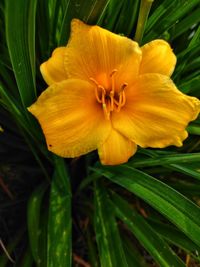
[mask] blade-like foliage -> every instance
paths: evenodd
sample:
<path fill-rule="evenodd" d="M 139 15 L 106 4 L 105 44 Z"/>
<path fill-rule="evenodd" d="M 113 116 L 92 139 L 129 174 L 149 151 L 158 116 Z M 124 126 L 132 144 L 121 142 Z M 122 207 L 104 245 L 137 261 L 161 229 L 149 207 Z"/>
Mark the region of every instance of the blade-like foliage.
<path fill-rule="evenodd" d="M 46 183 L 42 184 L 34 191 L 29 200 L 28 206 L 28 210 L 27 215 L 29 239 L 32 255 L 38 267 L 39 266 L 44 266 L 44 262 L 41 256 L 40 244 L 42 232 L 41 231 L 41 226 L 40 222 L 41 216 L 42 207 L 41 209 L 43 197 L 47 187 Z M 41 249 L 45 249 L 44 247 Z"/>
<path fill-rule="evenodd" d="M 17 84 L 23 106 L 26 107 L 30 105 L 36 97 L 35 72 L 35 18 L 37 1 L 33 0 L 34 1 L 11 1 L 9 0 L 5 2 L 6 4 L 6 8 L 5 12 L 6 18 L 6 26 L 7 44 L 9 49 L 10 57 L 14 71 Z M 13 30 L 16 26 L 17 31 Z"/>
<path fill-rule="evenodd" d="M 112 168 L 106 167 L 99 169 L 95 170 L 112 181 L 124 187 L 146 201 L 170 220 L 188 236 L 198 245 L 200 245 L 200 238 L 199 240 L 200 232 L 199 222 L 200 214 L 200 208 L 173 189 L 156 179 L 144 173 L 131 167 L 125 166 Z"/>
<path fill-rule="evenodd" d="M 190 135 L 181 148 L 172 147 L 161 150 L 139 149 L 136 155 L 125 166 L 107 167 L 96 164 L 97 158 L 94 152 L 80 159 L 66 160 L 53 156 L 48 150 L 41 130 L 36 121 L 27 110 L 27 106 L 31 105 L 39 94 L 47 87 L 42 79 L 39 69 L 40 64 L 48 59 L 56 47 L 66 45 L 70 35 L 70 23 L 73 18 L 78 18 L 89 24 L 96 24 L 116 33 L 133 38 L 138 30 L 140 38 L 144 32 L 141 45 L 155 39 L 165 39 L 170 43 L 177 57 L 177 65 L 172 78 L 182 92 L 200 98 L 199 84 L 200 80 L 200 15 L 200 0 L 187 1 L 181 0 L 160 0 L 152 1 L 152 6 L 145 27 L 137 28 L 141 0 L 58 0 L 22 1 L 1 0 L 0 5 L 0 124 L 0 189 L 0 225 L 3 243 L 8 253 L 15 261 L 15 267 L 54 266 L 130 267 L 134 266 L 143 267 L 157 264 L 162 267 L 185 266 L 181 260 L 191 257 L 191 265 L 199 264 L 200 246 L 200 209 L 195 203 L 199 204 L 200 188 L 199 162 L 200 158 L 200 123 L 199 119 L 189 125 L 187 129 Z M 27 221 L 23 227 L 13 220 L 11 211 L 17 208 L 23 213 L 27 212 Z M 9 259 L 4 252 L 0 257 L 0 267 L 10 267 Z M 30 188 L 23 182 L 30 178 Z M 145 213 L 141 212 L 140 205 L 145 206 Z M 14 196 L 14 204 L 7 196 Z M 31 192 L 24 196 L 23 191 Z M 10 173 L 11 165 L 15 169 Z M 73 187 L 73 199 L 70 193 Z M 148 16 L 143 10 L 144 14 L 143 18 Z M 72 220 L 75 225 L 72 230 Z M 11 239 L 5 233 L 10 233 Z"/>
<path fill-rule="evenodd" d="M 121 266 L 128 267 L 121 242 L 120 236 L 117 227 L 113 211 L 113 207 L 109 201 L 109 199 L 106 193 L 104 188 L 98 183 L 95 187 L 95 214 L 94 218 L 95 222 L 95 228 L 97 243 L 99 251 L 99 255 L 101 264 L 101 266 L 113 267 L 117 266 Z"/>
<path fill-rule="evenodd" d="M 112 197 L 117 216 L 128 226 L 131 231 L 137 238 L 159 265 L 165 267 L 171 266 L 175 266 L 180 267 L 184 265 L 170 249 L 166 242 L 163 241 L 161 237 L 157 234 L 145 220 L 144 218 L 132 209 L 130 207 L 126 201 L 125 201 L 114 193 Z"/>
<path fill-rule="evenodd" d="M 49 212 L 48 229 L 48 241 L 47 264 L 48 267 L 61 266 L 59 267 L 71 266 L 72 249 L 71 244 L 71 227 L 72 222 L 71 215 L 71 194 L 69 182 L 69 177 L 63 160 L 55 157 L 55 171 L 53 179 L 51 186 L 51 191 L 49 204 L 50 206 Z"/>
<path fill-rule="evenodd" d="M 100 1 L 96 0 L 80 1 L 82 0 L 76 1 L 73 0 L 69 1 L 69 0 L 63 5 L 64 7 L 64 14 L 62 22 L 60 36 L 59 41 L 59 45 L 65 45 L 69 37 L 70 33 L 70 23 L 72 19 L 73 18 L 77 18 L 81 19 L 87 23 L 94 23 L 97 21 L 98 17 L 101 17 L 106 7 L 110 1 L 111 0 L 102 0 Z"/>

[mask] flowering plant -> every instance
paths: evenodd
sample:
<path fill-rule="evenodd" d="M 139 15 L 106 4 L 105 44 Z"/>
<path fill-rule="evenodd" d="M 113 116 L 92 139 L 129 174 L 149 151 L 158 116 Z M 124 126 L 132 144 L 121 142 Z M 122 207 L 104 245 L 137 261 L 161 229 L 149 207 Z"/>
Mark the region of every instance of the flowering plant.
<path fill-rule="evenodd" d="M 71 1 L 55 0 L 44 1 L 26 0 L 1 0 L 0 5 L 0 33 L 1 37 L 0 52 L 0 95 L 1 99 L 0 114 L 0 200 L 0 245 L 1 249 L 0 267 L 14 265 L 18 267 L 68 267 L 72 266 L 95 267 L 146 267 L 154 266 L 169 267 L 198 266 L 200 261 L 200 212 L 199 203 L 200 181 L 199 166 L 200 154 L 199 87 L 200 51 L 199 0 L 188 1 L 178 0 L 152 0 L 100 0 Z"/>
<path fill-rule="evenodd" d="M 137 146 L 146 147 L 161 148 L 171 145 L 182 146 L 182 142 L 188 135 L 185 129 L 189 122 L 197 118 L 200 110 L 200 101 L 196 98 L 185 95 L 177 89 L 170 78 L 175 66 L 176 58 L 168 43 L 162 40 L 155 40 L 139 48 L 138 43 L 105 30 L 97 26 L 89 26 L 76 19 L 72 23 L 72 31 L 70 40 L 67 46 L 56 49 L 49 60 L 41 65 L 41 72 L 49 87 L 28 110 L 39 119 L 44 132 L 49 150 L 62 157 L 77 157 L 98 148 L 101 164 L 112 165 L 124 163 L 136 152 Z"/>

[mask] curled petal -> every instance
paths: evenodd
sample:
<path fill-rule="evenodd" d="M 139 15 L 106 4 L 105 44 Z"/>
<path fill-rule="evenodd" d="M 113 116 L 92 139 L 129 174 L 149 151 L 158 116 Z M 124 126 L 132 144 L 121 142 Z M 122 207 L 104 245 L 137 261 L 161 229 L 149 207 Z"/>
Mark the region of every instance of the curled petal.
<path fill-rule="evenodd" d="M 54 50 L 51 57 L 45 62 L 42 65 L 41 63 L 40 69 L 43 77 L 47 84 L 50 85 L 56 82 L 59 82 L 67 79 L 67 76 L 64 67 L 64 59 L 65 47 L 59 47 Z"/>
<path fill-rule="evenodd" d="M 200 102 L 198 99 L 183 94 L 178 90 L 169 77 L 158 74 L 145 74 L 140 76 L 132 87 L 127 88 L 126 95 L 127 100 L 126 104 L 119 113 L 113 113 L 112 119 L 114 128 L 131 140 L 142 147 L 147 147 L 162 148 L 170 145 L 181 146 L 183 140 L 187 138 L 188 135 L 185 129 L 190 121 L 194 120 L 198 116 L 200 109 Z"/>
<path fill-rule="evenodd" d="M 142 52 L 142 59 L 140 69 L 140 74 L 149 73 L 157 73 L 169 76 L 173 73 L 176 63 L 176 57 L 172 50 L 170 46 L 166 41 L 162 40 L 155 40 L 146 44 L 141 48 Z"/>
<path fill-rule="evenodd" d="M 87 153 L 95 149 L 106 140 L 110 132 L 111 128 L 110 122 L 104 118 L 101 106 L 98 105 L 95 98 L 93 86 L 88 82 L 74 79 L 70 79 L 59 83 L 51 85 L 48 89 L 44 91 L 35 103 L 27 109 L 39 120 L 39 121 L 43 130 L 49 150 L 62 157 L 76 157 Z"/>
<path fill-rule="evenodd" d="M 141 50 L 136 42 L 132 41 L 132 40 L 110 32 L 98 26 L 89 26 L 74 18 L 71 25 L 71 36 L 65 54 L 65 68 L 67 75 L 71 78 L 76 78 L 88 80 L 92 77 L 99 81 L 103 86 L 107 87 L 111 72 L 116 68 L 120 77 L 122 76 L 128 82 L 126 78 L 127 76 L 133 78 L 137 76 L 139 71 L 139 66 L 141 58 Z"/>
<path fill-rule="evenodd" d="M 112 128 L 110 135 L 102 145 L 98 147 L 98 151 L 100 159 L 102 164 L 107 165 L 114 165 L 121 164 L 127 162 L 130 157 L 135 153 L 137 149 L 137 145 L 113 129 Z"/>

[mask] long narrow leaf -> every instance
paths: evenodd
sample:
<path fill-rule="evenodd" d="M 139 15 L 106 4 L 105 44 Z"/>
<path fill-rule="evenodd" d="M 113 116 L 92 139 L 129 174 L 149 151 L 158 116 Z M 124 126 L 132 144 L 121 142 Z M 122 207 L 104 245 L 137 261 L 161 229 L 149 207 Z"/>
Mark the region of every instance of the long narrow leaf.
<path fill-rule="evenodd" d="M 6 30 L 7 42 L 9 50 L 11 60 L 14 72 L 22 102 L 25 107 L 29 106 L 33 101 L 36 97 L 35 80 L 35 29 L 35 21 L 36 7 L 37 1 L 33 0 L 28 1 L 20 0 L 16 1 L 9 0 L 5 1 L 6 5 Z"/>
<path fill-rule="evenodd" d="M 29 200 L 28 205 L 27 219 L 28 221 L 28 227 L 29 241 L 31 249 L 32 254 L 37 266 L 41 266 L 42 263 L 40 255 L 39 244 L 39 239 L 41 234 L 40 223 L 40 216 L 42 200 L 45 192 L 47 188 L 47 184 L 43 183 L 33 192 Z"/>
<path fill-rule="evenodd" d="M 102 267 L 114 267 L 119 266 L 128 267 L 124 253 L 122 245 L 114 215 L 112 205 L 110 205 L 109 200 L 104 188 L 100 184 L 96 184 L 95 191 L 95 215 L 94 219 L 95 223 L 95 227 L 97 243 L 99 251 L 100 262 Z"/>
<path fill-rule="evenodd" d="M 149 224 L 153 227 L 155 231 L 159 234 L 165 239 L 169 242 L 185 250 L 189 253 L 200 253 L 200 247 L 193 243 L 190 239 L 177 229 L 176 228 L 166 224 L 152 220 L 148 220 Z"/>
<path fill-rule="evenodd" d="M 200 245 L 200 229 L 199 224 L 200 212 L 200 208 L 193 203 L 178 192 L 172 188 L 163 183 L 149 175 L 145 173 L 131 167 L 123 166 L 113 168 L 111 167 L 104 167 L 96 169 L 96 170 L 111 181 L 120 185 L 136 195 L 148 203 L 171 221 L 190 238 L 198 245 Z"/>
<path fill-rule="evenodd" d="M 96 1 L 98 0 L 78 1 L 73 0 L 69 1 L 66 1 L 66 7 L 61 30 L 59 45 L 65 45 L 69 37 L 70 33 L 70 23 L 73 17 L 74 18 L 78 18 L 86 22 L 87 23 L 95 23 L 97 20 L 105 10 L 105 8 L 108 4 L 110 0 L 106 0 Z"/>
<path fill-rule="evenodd" d="M 178 267 L 183 267 L 184 265 L 183 263 L 175 254 L 169 247 L 165 241 L 157 234 L 145 220 L 145 219 L 131 208 L 128 203 L 116 194 L 113 194 L 112 196 L 116 213 L 123 222 L 128 226 L 131 231 L 150 254 L 160 266 L 165 267 L 171 266 Z"/>
<path fill-rule="evenodd" d="M 71 231 L 71 227 L 72 222 L 71 215 L 71 194 L 69 180 L 69 176 L 67 172 L 64 160 L 61 158 L 55 157 L 55 172 L 51 186 L 50 202 L 49 203 L 50 207 L 49 212 L 48 240 L 48 250 L 47 267 L 53 267 L 57 266 L 62 267 L 71 266 L 71 261 L 72 251 L 71 244 L 72 240 Z"/>

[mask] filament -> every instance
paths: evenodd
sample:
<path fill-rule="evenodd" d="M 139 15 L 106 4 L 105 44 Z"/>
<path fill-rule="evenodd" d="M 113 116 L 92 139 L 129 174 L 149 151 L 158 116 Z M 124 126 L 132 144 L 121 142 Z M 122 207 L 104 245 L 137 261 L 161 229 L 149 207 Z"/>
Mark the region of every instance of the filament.
<path fill-rule="evenodd" d="M 115 75 L 118 69 L 114 69 L 110 74 L 111 82 L 111 88 L 105 88 L 97 82 L 94 78 L 90 78 L 90 79 L 95 85 L 95 95 L 97 102 L 101 104 L 105 118 L 110 121 L 110 113 L 114 111 L 119 112 L 126 102 L 125 89 L 128 85 L 126 82 L 123 83 L 118 91 L 116 91 Z"/>

